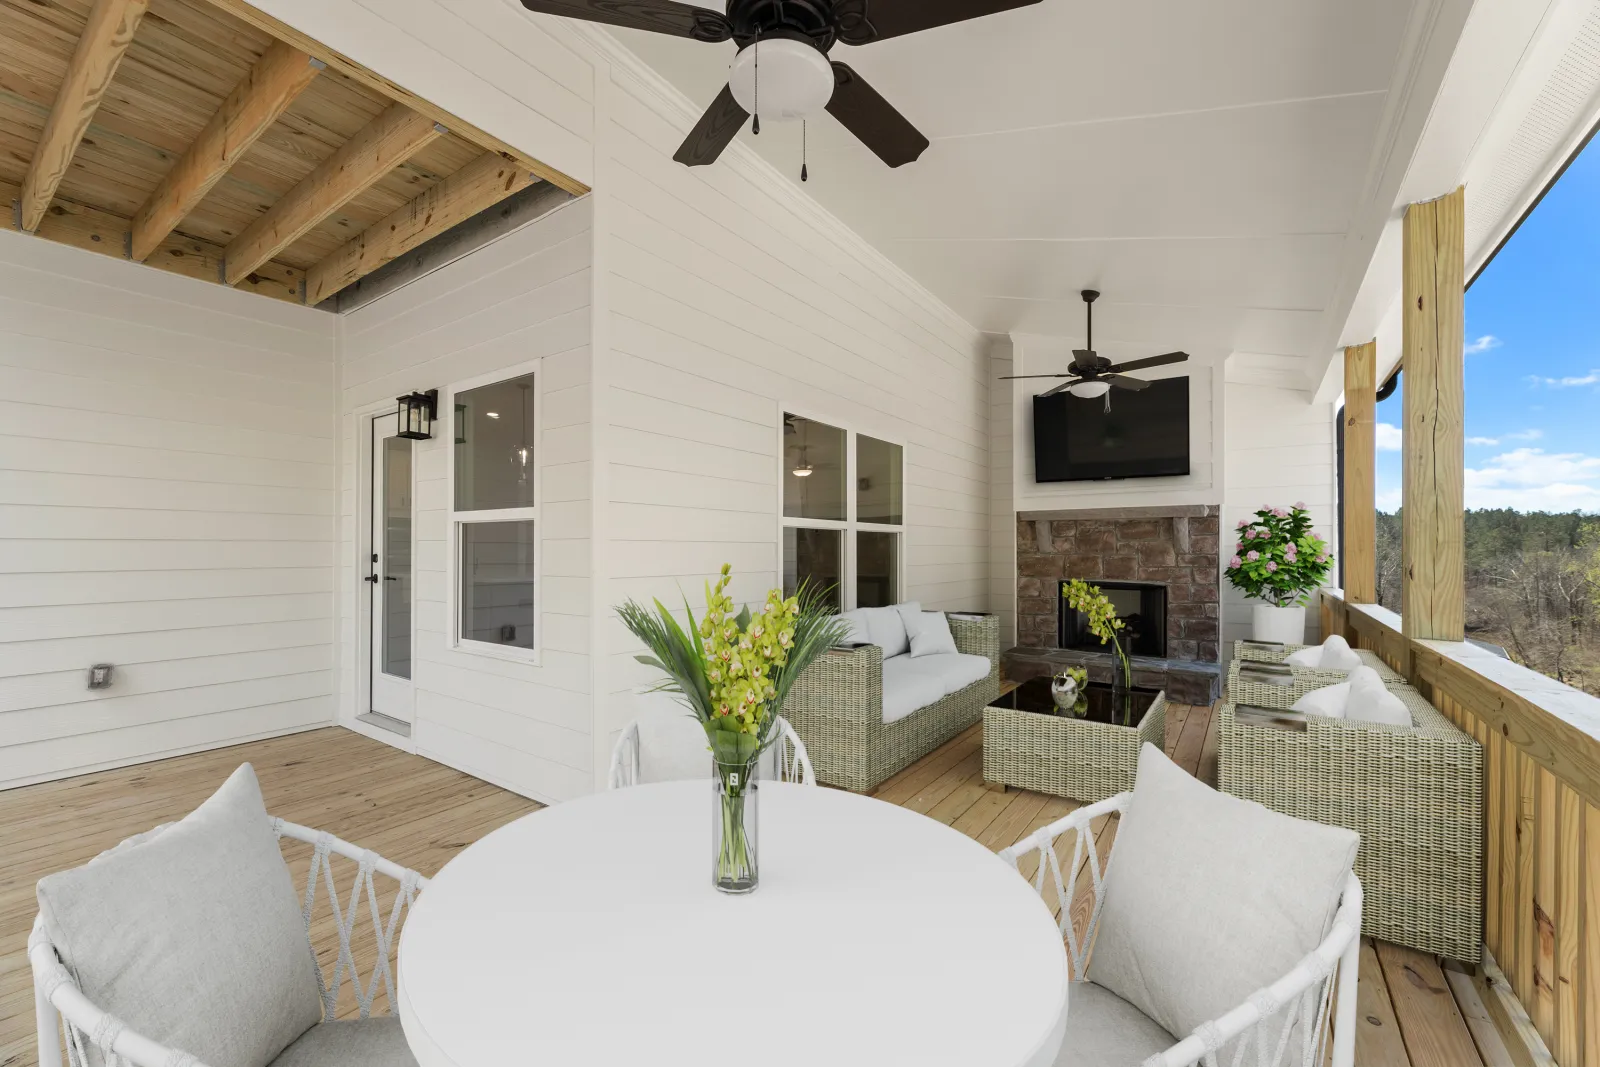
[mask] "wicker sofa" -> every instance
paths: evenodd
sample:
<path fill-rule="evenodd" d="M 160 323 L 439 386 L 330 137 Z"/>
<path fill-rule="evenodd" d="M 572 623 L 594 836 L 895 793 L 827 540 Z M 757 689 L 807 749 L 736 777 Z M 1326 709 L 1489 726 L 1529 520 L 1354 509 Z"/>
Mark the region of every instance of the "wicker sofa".
<path fill-rule="evenodd" d="M 997 616 L 950 612 L 947 617 L 959 654 L 987 657 L 991 665 L 988 674 L 891 722 L 884 722 L 884 648 L 877 644 L 857 643 L 836 647 L 816 661 L 796 682 L 784 705 L 784 714 L 805 743 L 819 782 L 865 793 L 981 720 L 985 706 L 998 694 L 1000 653 Z"/>
<path fill-rule="evenodd" d="M 1234 702 L 1285 710 L 1308 691 L 1327 683 L 1296 677 L 1294 686 L 1245 686 L 1242 694 L 1231 689 L 1219 710 L 1219 788 L 1285 814 L 1351 829 L 1362 835 L 1355 869 L 1366 891 L 1363 929 L 1368 935 L 1473 964 L 1481 952 L 1483 897 L 1483 754 L 1477 741 L 1459 729 L 1409 685 L 1388 686 L 1411 711 L 1413 726 L 1406 728 L 1310 715 L 1293 715 L 1288 727 L 1241 721 Z"/>

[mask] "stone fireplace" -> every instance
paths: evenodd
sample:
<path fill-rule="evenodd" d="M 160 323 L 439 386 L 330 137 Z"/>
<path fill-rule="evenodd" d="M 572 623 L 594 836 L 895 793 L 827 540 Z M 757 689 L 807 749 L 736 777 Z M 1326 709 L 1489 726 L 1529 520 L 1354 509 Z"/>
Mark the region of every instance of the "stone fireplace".
<path fill-rule="evenodd" d="M 1167 654 L 1166 610 L 1168 593 L 1165 584 L 1101 580 L 1096 584 L 1111 602 L 1124 626 L 1129 654 L 1164 659 Z M 1069 605 L 1066 596 L 1058 592 L 1058 625 L 1057 648 L 1093 652 L 1104 651 L 1098 638 L 1089 630 L 1087 616 Z"/>
<path fill-rule="evenodd" d="M 1090 667 L 1092 676 L 1108 674 L 1109 656 L 1092 636 L 1085 639 L 1060 593 L 1062 581 L 1077 577 L 1102 586 L 1125 619 L 1137 614 L 1139 624 L 1151 632 L 1134 652 L 1135 684 L 1165 687 L 1174 701 L 1197 703 L 1214 698 L 1220 673 L 1220 508 L 1213 505 L 1023 512 L 1017 517 L 1017 646 L 1006 655 L 1007 676 L 1018 681 L 1080 662 Z"/>

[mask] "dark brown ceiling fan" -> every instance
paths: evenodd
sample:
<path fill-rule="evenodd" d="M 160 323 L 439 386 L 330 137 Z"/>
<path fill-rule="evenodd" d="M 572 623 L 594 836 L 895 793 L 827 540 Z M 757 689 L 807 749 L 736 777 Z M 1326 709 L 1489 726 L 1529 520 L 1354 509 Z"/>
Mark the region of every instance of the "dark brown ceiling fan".
<path fill-rule="evenodd" d="M 1034 4 L 1042 0 L 727 0 L 726 13 L 669 0 L 520 0 L 529 10 L 611 25 L 673 35 L 711 43 L 733 40 L 739 47 L 727 85 L 698 122 L 673 158 L 689 167 L 713 163 L 754 113 L 756 134 L 760 132 L 760 117 L 802 118 L 823 107 L 892 168 L 918 159 L 929 141 L 849 65 L 826 58 L 835 44 L 862 45 Z"/>
<path fill-rule="evenodd" d="M 1004 375 L 1000 380 L 1047 378 L 1069 379 L 1039 395 L 1048 397 L 1069 389 L 1076 396 L 1088 398 L 1104 395 L 1110 386 L 1137 391 L 1148 388 L 1149 383 L 1140 379 L 1127 377 L 1125 372 L 1169 365 L 1187 361 L 1189 357 L 1186 352 L 1178 351 L 1113 365 L 1110 360 L 1097 354 L 1093 349 L 1092 320 L 1092 304 L 1101 295 L 1097 290 L 1085 289 L 1080 294 L 1086 305 L 1086 349 L 1073 351 L 1074 360 L 1068 372 L 1057 374 Z"/>

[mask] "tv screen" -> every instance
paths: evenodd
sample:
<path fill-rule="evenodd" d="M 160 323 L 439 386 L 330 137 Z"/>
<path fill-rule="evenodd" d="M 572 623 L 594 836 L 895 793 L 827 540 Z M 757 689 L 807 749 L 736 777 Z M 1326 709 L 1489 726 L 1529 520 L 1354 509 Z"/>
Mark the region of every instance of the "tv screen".
<path fill-rule="evenodd" d="M 1035 479 L 1039 483 L 1185 475 L 1190 474 L 1190 430 L 1189 378 L 1179 377 L 1151 381 L 1147 390 L 1111 389 L 1109 413 L 1105 409 L 1105 398 L 1080 399 L 1065 391 L 1053 396 L 1034 396 Z"/>

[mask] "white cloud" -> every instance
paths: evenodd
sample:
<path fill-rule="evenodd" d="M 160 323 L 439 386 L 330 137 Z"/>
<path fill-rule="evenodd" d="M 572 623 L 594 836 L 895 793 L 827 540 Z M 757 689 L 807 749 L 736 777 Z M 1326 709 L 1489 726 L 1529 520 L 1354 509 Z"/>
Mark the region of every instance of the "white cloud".
<path fill-rule="evenodd" d="M 1600 458 L 1578 453 L 1548 453 L 1538 448 L 1519 448 L 1493 457 L 1485 466 L 1465 469 L 1465 503 L 1470 509 L 1504 507 L 1524 511 L 1573 511 L 1600 512 Z"/>
<path fill-rule="evenodd" d="M 1488 446 L 1494 446 L 1500 444 L 1500 438 L 1475 436 L 1466 438 L 1465 442 L 1467 445 Z"/>
<path fill-rule="evenodd" d="M 1381 451 L 1401 451 L 1403 437 L 1401 429 L 1390 423 L 1378 423 L 1375 428 L 1376 432 L 1376 448 Z"/>
<path fill-rule="evenodd" d="M 1532 376 L 1530 380 L 1536 385 L 1541 385 L 1549 388 L 1560 389 L 1590 386 L 1600 384 L 1600 370 L 1591 370 L 1588 374 L 1580 376 L 1570 376 L 1558 378 Z"/>
<path fill-rule="evenodd" d="M 1504 439 L 1510 441 L 1535 441 L 1543 438 L 1544 434 L 1543 430 L 1535 428 L 1525 430 L 1511 433 L 1504 435 Z"/>
<path fill-rule="evenodd" d="M 1377 511 L 1387 514 L 1394 514 L 1400 507 L 1402 503 L 1402 489 L 1398 486 L 1380 483 L 1375 494 L 1375 505 Z"/>
<path fill-rule="evenodd" d="M 1500 346 L 1502 342 L 1496 337 L 1492 335 L 1483 335 L 1473 341 L 1467 342 L 1464 346 L 1464 354 L 1471 354 L 1480 353 Z"/>

